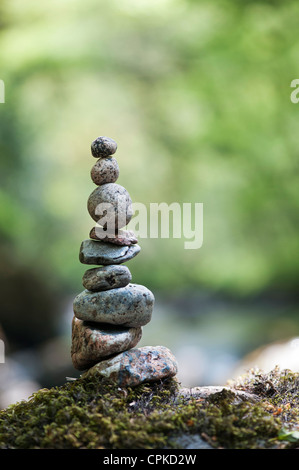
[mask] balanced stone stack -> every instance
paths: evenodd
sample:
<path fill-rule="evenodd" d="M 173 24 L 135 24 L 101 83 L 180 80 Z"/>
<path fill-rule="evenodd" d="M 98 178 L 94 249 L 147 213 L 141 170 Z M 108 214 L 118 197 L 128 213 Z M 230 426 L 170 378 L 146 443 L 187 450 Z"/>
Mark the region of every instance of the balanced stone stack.
<path fill-rule="evenodd" d="M 119 175 L 118 163 L 112 156 L 118 147 L 114 140 L 101 136 L 92 142 L 91 149 L 92 156 L 98 159 L 91 171 L 91 179 L 97 186 L 88 199 L 88 211 L 93 220 L 98 223 L 90 230 L 89 239 L 84 240 L 81 245 L 79 257 L 81 263 L 98 266 L 87 270 L 83 276 L 82 282 L 85 289 L 74 300 L 74 315 L 72 323 L 72 343 L 71 354 L 74 367 L 79 370 L 84 371 L 83 375 L 99 374 L 114 381 L 120 386 L 134 386 L 144 382 L 150 382 L 174 376 L 177 372 L 177 364 L 175 358 L 168 348 L 161 346 L 135 347 L 141 339 L 143 326 L 150 322 L 154 304 L 154 294 L 144 286 L 131 283 L 132 276 L 128 267 L 123 264 L 136 256 L 141 251 L 134 233 L 123 228 L 130 222 L 132 215 L 132 202 L 129 194 L 125 188 L 116 183 Z"/>

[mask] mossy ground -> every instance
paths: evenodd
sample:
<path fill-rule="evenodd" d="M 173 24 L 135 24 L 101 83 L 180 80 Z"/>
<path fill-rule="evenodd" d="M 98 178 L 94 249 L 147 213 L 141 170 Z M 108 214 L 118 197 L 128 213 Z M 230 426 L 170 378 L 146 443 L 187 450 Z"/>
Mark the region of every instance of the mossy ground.
<path fill-rule="evenodd" d="M 17 403 L 0 412 L 0 449 L 147 449 L 176 448 L 176 438 L 183 434 L 198 434 L 216 448 L 269 448 L 284 449 L 299 447 L 298 423 L 299 409 L 298 387 L 299 381 L 299 374 L 276 369 L 269 374 L 252 371 L 240 381 L 230 384 L 233 388 L 253 393 L 259 397 L 257 402 L 236 400 L 234 390 L 224 390 L 205 399 L 187 398 L 180 397 L 179 386 L 175 380 L 168 380 L 158 383 L 141 385 L 132 389 L 121 389 L 108 381 L 101 378 L 85 379 L 81 378 L 59 387 L 40 390 L 31 396 L 29 400 Z"/>

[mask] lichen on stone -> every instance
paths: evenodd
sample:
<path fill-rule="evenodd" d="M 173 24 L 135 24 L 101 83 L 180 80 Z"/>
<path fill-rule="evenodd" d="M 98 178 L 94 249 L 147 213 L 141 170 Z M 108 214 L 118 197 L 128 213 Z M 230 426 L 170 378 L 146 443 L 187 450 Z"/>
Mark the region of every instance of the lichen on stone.
<path fill-rule="evenodd" d="M 143 384 L 133 388 L 121 388 L 110 381 L 96 376 L 91 379 L 80 377 L 61 386 L 48 389 L 42 389 L 32 395 L 29 399 L 10 406 L 0 412 L 0 449 L 148 449 L 179 448 L 180 436 L 200 436 L 213 448 L 263 448 L 287 449 L 298 447 L 298 421 L 299 407 L 298 392 L 299 374 L 276 369 L 267 375 L 257 371 L 251 371 L 241 380 L 230 383 L 230 388 L 211 394 L 205 398 L 187 397 L 180 394 L 180 385 L 174 378 L 150 384 Z M 258 397 L 258 401 L 236 400 L 238 390 L 243 390 Z"/>

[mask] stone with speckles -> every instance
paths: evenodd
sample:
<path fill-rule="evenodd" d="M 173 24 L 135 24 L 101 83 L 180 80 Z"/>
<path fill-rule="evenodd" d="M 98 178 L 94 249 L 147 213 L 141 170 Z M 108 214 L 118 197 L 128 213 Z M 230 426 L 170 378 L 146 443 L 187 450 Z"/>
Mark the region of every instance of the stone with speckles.
<path fill-rule="evenodd" d="M 88 270 L 84 273 L 82 281 L 83 285 L 87 290 L 92 291 L 102 291 L 117 288 L 124 287 L 130 283 L 132 279 L 132 276 L 129 269 L 123 265 L 106 265 L 108 266 L 93 268 Z"/>
<path fill-rule="evenodd" d="M 93 220 L 94 220 L 100 225 L 108 228 L 108 230 L 113 231 L 116 229 L 121 229 L 129 223 L 133 215 L 132 200 L 127 190 L 122 186 L 116 183 L 106 183 L 96 188 L 89 196 L 87 204 L 88 211 Z"/>
<path fill-rule="evenodd" d="M 144 346 L 146 347 L 137 348 L 126 351 L 106 360 L 101 361 L 92 367 L 81 376 L 86 377 L 90 377 L 98 375 L 105 377 L 116 382 L 119 387 L 133 387 L 145 382 L 152 382 L 175 376 L 178 370 L 177 361 L 169 349 L 163 346 Z"/>
<path fill-rule="evenodd" d="M 79 370 L 84 370 L 94 365 L 103 359 L 131 348 L 135 347 L 142 337 L 142 328 L 126 328 L 89 323 L 84 322 L 78 319 L 74 315 L 72 323 L 72 337 L 71 356 L 74 367 Z"/>
<path fill-rule="evenodd" d="M 120 246 L 104 242 L 87 239 L 83 241 L 80 248 L 79 257 L 80 262 L 84 264 L 103 265 L 121 264 L 128 261 L 137 255 L 140 251 L 141 247 L 137 244 L 129 246 Z"/>
<path fill-rule="evenodd" d="M 89 235 L 91 239 L 98 240 L 108 243 L 110 243 L 122 246 L 129 246 L 138 243 L 138 240 L 135 235 L 133 231 L 129 230 L 119 230 L 115 233 L 107 233 L 100 227 L 97 226 L 92 228 Z"/>
<path fill-rule="evenodd" d="M 98 292 L 93 292 L 86 290 L 75 297 L 73 304 L 74 313 L 76 317 L 82 320 L 96 322 L 107 323 L 114 325 L 121 325 L 127 327 L 136 327 L 143 326 L 150 322 L 155 299 L 153 293 L 144 286 L 130 283 L 125 287 Z"/>
<path fill-rule="evenodd" d="M 112 157 L 107 158 L 103 158 L 98 160 L 91 170 L 91 178 L 93 182 L 97 185 L 101 185 L 109 183 L 115 183 L 119 176 L 119 167 L 116 159 Z"/>
<path fill-rule="evenodd" d="M 91 146 L 91 150 L 92 156 L 96 158 L 100 158 L 107 157 L 114 154 L 116 152 L 117 148 L 117 143 L 112 139 L 108 137 L 104 136 L 99 136 L 92 142 Z"/>

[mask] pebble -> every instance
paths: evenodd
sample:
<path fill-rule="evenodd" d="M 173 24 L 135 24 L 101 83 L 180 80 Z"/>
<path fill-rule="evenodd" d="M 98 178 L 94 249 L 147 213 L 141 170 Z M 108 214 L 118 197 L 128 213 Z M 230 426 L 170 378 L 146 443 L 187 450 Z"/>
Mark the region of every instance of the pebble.
<path fill-rule="evenodd" d="M 92 292 L 85 290 L 75 297 L 73 305 L 74 313 L 76 317 L 82 320 L 87 321 L 103 323 L 109 323 L 113 325 L 120 325 L 128 327 L 140 327 L 150 322 L 155 299 L 153 293 L 144 286 L 136 284 L 130 284 L 121 288 L 107 290 L 100 292 Z"/>
<path fill-rule="evenodd" d="M 90 377 L 98 375 L 109 378 L 117 383 L 119 387 L 133 387 L 145 382 L 149 382 L 158 381 L 162 379 L 173 377 L 177 372 L 178 368 L 177 363 L 175 358 L 169 349 L 163 346 L 147 346 L 133 349 L 121 353 L 113 357 L 98 363 L 85 372 L 81 377 Z"/>
<path fill-rule="evenodd" d="M 79 259 L 82 264 L 104 265 L 119 264 L 126 262 L 134 257 L 139 253 L 141 249 L 139 245 L 135 244 L 130 246 L 119 246 L 104 242 L 87 239 L 82 242 L 81 245 L 79 255 Z"/>
<path fill-rule="evenodd" d="M 101 360 L 114 354 L 119 353 L 131 348 L 135 347 L 142 337 L 142 328 L 127 328 L 113 327 L 105 325 L 97 325 L 84 322 L 73 316 L 72 327 L 72 343 L 71 354 L 74 367 L 79 370 L 84 370 L 92 366 Z"/>
<path fill-rule="evenodd" d="M 102 226 L 108 225 L 108 229 L 112 227 L 112 230 L 117 229 L 121 229 L 129 223 L 133 215 L 132 202 L 131 198 L 127 190 L 121 185 L 114 183 L 108 183 L 97 187 L 91 194 L 89 197 L 87 205 L 88 211 L 91 217 Z M 100 222 L 101 217 L 105 220 L 105 224 Z"/>
<path fill-rule="evenodd" d="M 100 241 L 111 243 L 122 246 L 130 246 L 130 245 L 138 243 L 138 240 L 135 235 L 133 231 L 129 230 L 120 230 L 119 229 L 117 233 L 111 235 L 107 233 L 107 235 L 103 237 L 101 232 L 97 237 L 98 227 L 95 227 L 91 230 L 89 235 L 91 239 L 98 240 L 102 240 Z"/>
<path fill-rule="evenodd" d="M 112 139 L 108 137 L 102 136 L 100 136 L 94 140 L 91 145 L 91 150 L 92 156 L 96 158 L 100 158 L 107 157 L 114 154 L 116 152 L 117 148 L 117 143 Z"/>
<path fill-rule="evenodd" d="M 83 285 L 87 290 L 92 291 L 102 291 L 122 287 L 124 287 L 130 283 L 132 279 L 132 276 L 129 269 L 125 266 L 121 265 L 106 265 L 108 266 L 93 268 L 88 270 L 84 273 L 82 281 Z"/>
<path fill-rule="evenodd" d="M 93 182 L 97 185 L 101 185 L 109 183 L 114 183 L 118 179 L 119 175 L 119 167 L 116 159 L 112 157 L 107 158 L 103 158 L 98 160 L 91 170 L 91 178 Z"/>

